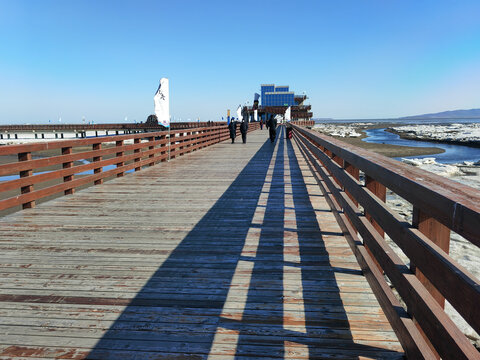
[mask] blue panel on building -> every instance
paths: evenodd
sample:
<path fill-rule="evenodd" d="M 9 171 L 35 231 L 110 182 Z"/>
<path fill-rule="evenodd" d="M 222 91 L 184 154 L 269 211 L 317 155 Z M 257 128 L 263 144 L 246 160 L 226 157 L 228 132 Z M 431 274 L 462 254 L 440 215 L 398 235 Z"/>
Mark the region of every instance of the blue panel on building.
<path fill-rule="evenodd" d="M 292 92 L 265 92 L 263 97 L 262 98 L 262 106 L 291 106 L 295 105 L 294 98 L 294 93 Z"/>
<path fill-rule="evenodd" d="M 289 92 L 289 86 L 276 86 L 273 84 L 262 84 L 261 87 L 261 102 L 262 106 L 295 106 L 294 96 L 294 92 Z"/>
<path fill-rule="evenodd" d="M 268 92 L 273 92 L 275 88 L 275 85 L 273 84 L 269 84 L 265 85 L 261 85 L 261 101 L 264 106 L 265 98 L 265 93 Z"/>

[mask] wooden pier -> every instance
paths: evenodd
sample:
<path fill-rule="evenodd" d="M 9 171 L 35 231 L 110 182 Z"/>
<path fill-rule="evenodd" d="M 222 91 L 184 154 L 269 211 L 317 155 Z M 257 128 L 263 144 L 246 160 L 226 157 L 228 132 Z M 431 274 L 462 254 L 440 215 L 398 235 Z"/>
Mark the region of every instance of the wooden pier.
<path fill-rule="evenodd" d="M 478 358 L 478 353 L 433 306 L 433 315 L 425 313 L 422 300 L 431 305 L 432 296 L 404 272 L 398 262 L 399 276 L 362 227 L 369 227 L 362 221 L 345 221 L 345 214 L 355 213 L 348 201 L 339 208 L 334 196 L 342 175 L 329 164 L 325 182 L 316 162 L 321 156 L 309 150 L 315 140 L 303 127 L 295 126 L 295 140 L 286 140 L 283 126 L 274 145 L 267 138 L 267 130 L 248 133 L 247 144 L 226 142 L 226 130 L 197 130 L 179 135 L 172 147 L 172 161 L 167 162 L 165 133 L 155 134 L 127 146 L 119 136 L 113 150 L 98 145 L 98 139 L 78 140 L 93 147 L 88 156 L 92 164 L 74 166 L 73 141 L 56 145 L 63 153 L 48 163 L 65 164 L 57 175 L 62 182 L 36 191 L 25 178 L 37 176 L 28 164 L 48 164 L 27 156 L 27 148 L 5 147 L 4 153 L 19 154 L 19 165 L 0 166 L 0 176 L 11 169 L 25 175 L 4 185 L 21 187 L 21 195 L 0 201 L 2 208 L 23 205 L 26 210 L 0 217 L 0 359 L 327 359 L 379 359 L 436 358 L 426 339 L 435 331 L 426 326 L 426 335 L 414 325 L 416 321 L 389 292 L 383 274 L 404 285 L 408 292 L 399 291 L 418 321 L 439 319 L 433 326 L 447 326 L 447 344 L 460 344 L 449 352 L 434 343 L 433 347 L 445 358 Z M 479 283 L 461 269 L 456 275 L 464 282 L 455 285 L 456 291 L 469 291 L 470 301 L 454 304 L 474 313 L 468 322 L 477 326 Z M 37 199 L 59 191 L 68 195 L 37 205 Z M 351 229 L 355 224 L 369 245 L 367 251 Z M 73 186 L 85 184 L 88 180 L 98 184 L 74 193 Z M 376 210 L 368 208 L 372 226 L 379 226 Z M 95 173 L 82 178 L 73 173 L 96 168 Z M 116 164 L 116 169 L 102 172 L 98 165 Z M 439 255 L 446 270 L 451 269 L 448 256 Z M 419 305 L 413 306 L 408 296 L 417 299 L 415 291 L 420 293 Z M 341 162 L 324 147 L 335 165 Z M 452 293 L 441 288 L 451 302 Z M 117 157 L 109 159 L 100 157 L 110 153 Z M 99 179 L 117 177 L 102 184 Z M 356 195 L 353 189 L 345 191 L 352 197 Z M 374 254 L 379 262 L 375 264 L 369 254 Z M 430 260 L 429 251 L 421 255 Z M 479 217 L 462 210 L 466 216 Z M 342 162 L 341 168 L 352 170 Z"/>

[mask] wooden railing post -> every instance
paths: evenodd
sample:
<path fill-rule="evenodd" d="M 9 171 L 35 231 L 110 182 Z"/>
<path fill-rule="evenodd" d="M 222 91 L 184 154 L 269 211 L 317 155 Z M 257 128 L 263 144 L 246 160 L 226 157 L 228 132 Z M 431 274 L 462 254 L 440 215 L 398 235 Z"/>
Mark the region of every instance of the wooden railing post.
<path fill-rule="evenodd" d="M 359 180 L 360 176 L 359 177 L 360 173 L 359 169 L 354 166 L 346 161 L 344 161 L 344 165 L 343 166 L 346 172 L 350 174 L 351 176 L 357 180 Z M 347 195 L 353 202 L 356 206 L 358 206 L 358 202 L 352 194 L 347 190 L 344 191 Z M 353 227 L 355 227 L 353 223 L 347 215 L 347 219 Z"/>
<path fill-rule="evenodd" d="M 344 168 L 346 172 L 350 174 L 354 178 L 357 180 L 361 179 L 360 178 L 360 170 L 351 164 L 345 161 L 344 164 Z M 354 203 L 354 204 L 358 206 L 358 202 L 347 190 L 346 193 L 349 197 Z"/>
<path fill-rule="evenodd" d="M 92 145 L 92 150 L 101 150 L 102 148 L 102 144 L 100 143 L 96 143 Z M 94 156 L 93 158 L 93 162 L 98 162 L 102 160 L 102 156 Z M 94 185 L 98 185 L 103 184 L 103 179 L 99 179 L 94 181 Z M 97 174 L 102 172 L 102 167 L 98 167 L 100 168 L 94 168 L 94 174 Z"/>
<path fill-rule="evenodd" d="M 322 151 L 330 158 L 332 158 L 333 154 L 331 151 L 326 148 L 321 148 Z M 328 173 L 331 174 L 331 171 L 327 168 Z"/>
<path fill-rule="evenodd" d="M 343 168 L 344 166 L 344 160 L 340 157 L 339 156 L 334 154 L 331 159 Z"/>
<path fill-rule="evenodd" d="M 336 163 L 342 168 L 344 168 L 344 160 L 342 158 L 335 154 L 332 154 L 331 156 L 332 160 Z M 337 183 L 342 189 L 344 188 L 342 184 L 341 184 L 339 180 L 334 177 L 334 178 Z"/>
<path fill-rule="evenodd" d="M 188 134 L 193 134 L 193 130 L 192 132 L 185 132 L 180 135 L 181 140 L 180 141 L 181 145 L 180 150 L 181 155 L 183 155 L 187 153 L 189 151 L 186 151 L 186 150 L 189 145 L 185 143 L 190 140 L 192 139 L 188 140 L 185 138 L 190 135 Z M 195 127 L 197 128 L 200 126 L 198 125 Z"/>
<path fill-rule="evenodd" d="M 374 179 L 365 174 L 365 185 L 367 189 L 371 191 L 374 195 L 382 201 L 386 203 L 386 187 L 382 184 Z M 374 220 L 369 213 L 365 211 L 365 215 L 366 217 L 380 235 L 380 236 L 384 237 L 385 233 L 381 226 Z M 365 244 L 365 247 L 368 252 L 369 253 L 379 269 L 383 274 L 383 271 L 380 265 L 375 258 L 373 254 Z"/>
<path fill-rule="evenodd" d="M 23 153 L 19 153 L 18 156 L 18 161 L 27 161 L 32 160 L 31 152 L 25 152 Z M 29 170 L 24 170 L 19 172 L 20 179 L 21 178 L 28 177 L 33 175 L 33 170 L 31 169 L 27 169 Z M 24 194 L 29 193 L 33 191 L 33 185 L 29 185 L 21 187 L 21 194 Z M 35 201 L 33 200 L 22 204 L 22 208 L 25 209 L 30 208 L 34 208 L 35 206 Z"/>
<path fill-rule="evenodd" d="M 330 150 L 326 148 L 323 148 L 322 151 L 330 158 L 336 163 L 340 165 L 343 169 L 343 159 L 336 155 Z M 327 169 L 328 173 L 330 174 L 338 185 L 342 186 L 336 177 L 334 176 L 333 175 L 330 170 Z"/>
<path fill-rule="evenodd" d="M 119 148 L 123 147 L 124 143 L 123 139 L 118 141 L 116 141 L 116 147 L 120 147 Z M 117 158 L 125 156 L 124 155 L 124 151 L 119 151 L 115 154 Z M 120 162 L 116 163 L 117 168 L 124 166 L 124 162 L 122 161 L 118 161 Z M 117 177 L 122 177 L 124 176 L 124 172 L 119 172 L 118 174 L 117 172 Z"/>
<path fill-rule="evenodd" d="M 207 129 L 205 130 L 203 130 L 195 132 L 196 138 L 195 136 L 196 145 L 200 144 L 199 149 L 200 149 L 206 146 L 205 144 L 208 142 L 209 130 Z M 193 133 L 192 134 L 193 136 Z"/>
<path fill-rule="evenodd" d="M 418 228 L 420 232 L 424 234 L 446 253 L 449 254 L 450 236 L 450 229 L 439 222 L 419 209 L 418 207 L 414 206 L 413 211 L 412 226 Z M 442 308 L 445 308 L 445 299 L 443 296 L 420 270 L 419 270 L 412 261 L 410 267 L 411 270 Z M 414 317 L 413 319 L 417 327 L 434 353 L 437 359 L 441 358 L 427 336 Z"/>
<path fill-rule="evenodd" d="M 135 138 L 134 140 L 134 144 L 140 144 L 141 140 L 140 138 Z M 134 162 L 140 162 L 141 158 L 142 157 L 136 157 L 134 160 Z M 136 154 L 140 154 L 141 150 L 142 149 L 135 149 L 134 152 Z M 141 167 L 135 167 L 135 172 L 141 170 Z"/>
<path fill-rule="evenodd" d="M 72 147 L 66 147 L 62 148 L 62 155 L 68 155 L 72 154 Z M 67 162 L 65 162 L 63 163 L 63 167 L 64 169 L 73 167 L 73 162 L 71 161 Z M 69 175 L 63 177 L 64 182 L 68 182 L 73 180 L 74 176 L 73 175 Z M 64 195 L 69 195 L 74 193 L 74 188 L 69 188 L 71 189 L 67 189 L 64 191 Z"/>
<path fill-rule="evenodd" d="M 210 146 L 210 142 L 212 141 L 212 136 L 213 134 L 211 129 L 208 129 L 203 132 L 204 136 L 203 139 L 205 140 L 203 141 L 205 145 L 203 146 L 205 147 Z"/>
<path fill-rule="evenodd" d="M 450 236 L 450 229 L 436 220 L 432 217 L 422 212 L 419 208 L 414 206 L 413 211 L 412 225 L 420 230 L 419 231 L 425 235 L 444 251 L 445 253 L 449 254 Z M 444 308 L 445 304 L 445 299 L 441 294 L 422 273 L 412 262 L 411 269 L 416 275 L 425 287 L 432 295 L 435 300 Z"/>
<path fill-rule="evenodd" d="M 168 142 L 167 142 L 164 144 L 160 145 L 160 153 L 159 151 L 160 156 L 168 155 Z M 161 135 L 160 138 L 160 140 L 166 140 L 167 138 L 167 136 L 165 135 Z M 163 158 L 159 161 L 163 162 L 165 162 L 168 160 L 167 156 L 166 158 Z"/>
<path fill-rule="evenodd" d="M 197 131 L 192 131 L 185 133 L 185 136 L 188 137 L 192 136 L 195 134 L 193 133 L 198 134 L 199 132 Z M 193 151 L 187 149 L 195 145 L 189 144 L 188 143 L 185 147 L 186 150 L 188 150 L 184 152 L 187 153 Z M 183 141 L 189 142 L 193 140 L 193 137 L 192 139 L 185 140 Z M 198 139 L 197 140 L 198 142 Z"/>
<path fill-rule="evenodd" d="M 175 158 L 175 154 L 177 150 L 177 148 L 174 148 L 172 147 L 176 145 L 176 139 L 177 133 L 171 133 L 169 136 L 170 149 L 169 151 L 170 155 L 169 158 L 171 159 Z"/>
<path fill-rule="evenodd" d="M 156 139 L 153 137 L 148 137 L 148 141 L 150 142 L 152 142 Z M 154 146 L 152 145 L 148 147 L 149 150 L 153 150 L 154 148 Z M 150 153 L 149 158 L 154 158 L 155 155 Z M 154 165 L 154 161 L 148 164 L 149 166 L 153 166 Z"/>
<path fill-rule="evenodd" d="M 385 202 L 386 200 L 386 187 L 382 184 L 367 175 L 365 175 L 365 185 L 367 189 L 371 191 L 374 195 L 382 201 Z M 375 228 L 381 236 L 384 236 L 384 232 L 383 230 L 368 213 L 365 213 L 365 215 L 369 221 L 373 224 Z"/>

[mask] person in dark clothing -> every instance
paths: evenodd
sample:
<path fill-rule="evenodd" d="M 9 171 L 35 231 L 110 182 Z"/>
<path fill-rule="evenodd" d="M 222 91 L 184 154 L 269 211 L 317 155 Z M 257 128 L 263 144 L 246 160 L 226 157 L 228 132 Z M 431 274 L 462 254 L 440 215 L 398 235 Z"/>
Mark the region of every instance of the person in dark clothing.
<path fill-rule="evenodd" d="M 270 117 L 266 124 L 266 125 L 269 130 L 269 136 L 272 143 L 275 141 L 277 124 L 277 121 L 272 114 Z"/>
<path fill-rule="evenodd" d="M 249 115 L 248 110 L 246 106 L 244 106 L 242 110 L 242 119 L 243 117 L 242 121 L 246 121 L 248 124 L 249 120 Z"/>
<path fill-rule="evenodd" d="M 246 142 L 248 127 L 248 121 L 244 118 L 241 124 L 240 125 L 240 130 L 242 137 L 242 139 L 243 143 L 247 143 Z"/>
<path fill-rule="evenodd" d="M 291 139 L 293 135 L 293 129 L 291 125 L 289 124 L 287 125 L 286 126 L 286 131 L 287 139 Z"/>
<path fill-rule="evenodd" d="M 260 129 L 263 130 L 263 120 L 264 119 L 260 118 Z"/>
<path fill-rule="evenodd" d="M 228 126 L 229 127 L 231 142 L 232 140 L 232 144 L 234 143 L 236 135 L 236 122 L 234 117 L 233 116 Z"/>

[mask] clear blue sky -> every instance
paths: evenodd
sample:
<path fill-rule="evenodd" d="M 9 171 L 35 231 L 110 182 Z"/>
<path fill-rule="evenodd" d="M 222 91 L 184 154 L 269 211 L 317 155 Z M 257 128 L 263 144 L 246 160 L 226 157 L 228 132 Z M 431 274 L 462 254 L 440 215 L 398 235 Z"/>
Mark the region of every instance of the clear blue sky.
<path fill-rule="evenodd" d="M 480 0 L 409 0 L 215 1 L 121 1 L 117 0 L 75 1 L 0 0 L 0 123 L 44 123 L 62 118 L 63 123 L 81 122 L 83 116 L 98 123 L 104 122 L 143 121 L 153 112 L 153 96 L 161 76 L 170 78 L 171 114 L 178 119 L 219 120 L 228 107 L 233 110 L 241 103 L 250 102 L 262 83 L 288 84 L 293 91 L 307 93 L 315 117 L 354 118 L 394 117 L 457 109 L 480 108 Z"/>

